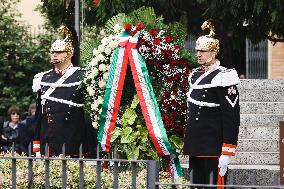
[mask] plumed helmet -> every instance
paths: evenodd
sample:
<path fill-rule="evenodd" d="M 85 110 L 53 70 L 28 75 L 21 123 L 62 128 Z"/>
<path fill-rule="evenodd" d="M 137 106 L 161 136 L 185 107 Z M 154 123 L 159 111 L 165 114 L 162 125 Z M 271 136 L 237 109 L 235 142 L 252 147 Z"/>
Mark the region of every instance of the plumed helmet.
<path fill-rule="evenodd" d="M 51 46 L 50 51 L 53 52 L 67 52 L 67 53 L 72 55 L 72 60 L 71 58 L 72 63 L 74 66 L 78 66 L 79 64 L 79 44 L 78 40 L 77 33 L 74 28 L 68 25 L 61 25 L 58 29 L 59 34 L 63 34 L 63 39 L 62 37 L 54 41 Z"/>
<path fill-rule="evenodd" d="M 217 53 L 218 53 L 220 48 L 219 45 L 219 40 L 215 38 L 215 28 L 212 22 L 213 21 L 208 20 L 204 22 L 201 27 L 203 29 L 201 30 L 209 29 L 210 31 L 211 32 L 207 35 L 201 36 L 197 39 L 196 44 L 195 50 L 206 51 L 213 51 Z"/>

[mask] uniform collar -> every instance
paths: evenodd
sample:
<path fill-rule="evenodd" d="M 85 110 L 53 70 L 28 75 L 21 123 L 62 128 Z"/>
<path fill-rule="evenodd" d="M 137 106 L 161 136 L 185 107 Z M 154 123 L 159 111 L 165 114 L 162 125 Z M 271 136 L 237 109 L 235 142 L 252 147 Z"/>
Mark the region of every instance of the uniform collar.
<path fill-rule="evenodd" d="M 73 67 L 73 65 L 71 62 L 67 67 L 61 70 L 57 68 L 55 68 L 55 72 L 58 74 L 63 75 L 71 68 Z"/>
<path fill-rule="evenodd" d="M 216 68 L 220 66 L 220 61 L 216 59 L 216 62 L 214 64 L 207 66 L 202 65 L 200 69 L 204 71 L 205 72 L 210 71 L 214 71 L 212 70 L 218 69 Z"/>

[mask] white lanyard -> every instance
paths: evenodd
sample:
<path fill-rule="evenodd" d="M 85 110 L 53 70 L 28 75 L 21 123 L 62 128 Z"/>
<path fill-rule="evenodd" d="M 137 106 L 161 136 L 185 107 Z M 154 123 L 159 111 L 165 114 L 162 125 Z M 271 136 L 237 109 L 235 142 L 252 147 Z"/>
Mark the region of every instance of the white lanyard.
<path fill-rule="evenodd" d="M 54 83 L 55 86 L 50 87 L 41 97 L 42 100 L 41 103 L 43 105 L 45 104 L 45 100 L 52 94 L 57 87 L 58 86 L 62 84 L 63 84 L 63 82 L 75 72 L 79 67 L 73 67 L 69 69 L 68 69 L 65 74 Z"/>

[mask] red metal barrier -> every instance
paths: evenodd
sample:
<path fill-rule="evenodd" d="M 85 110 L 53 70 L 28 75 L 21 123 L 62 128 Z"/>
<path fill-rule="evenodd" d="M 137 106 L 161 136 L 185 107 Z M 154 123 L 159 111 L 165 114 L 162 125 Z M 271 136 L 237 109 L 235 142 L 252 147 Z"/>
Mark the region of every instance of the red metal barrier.
<path fill-rule="evenodd" d="M 284 121 L 280 121 L 279 126 L 280 127 L 279 130 L 280 134 L 278 135 L 280 136 L 279 140 L 279 144 L 280 160 L 280 185 L 284 185 Z"/>

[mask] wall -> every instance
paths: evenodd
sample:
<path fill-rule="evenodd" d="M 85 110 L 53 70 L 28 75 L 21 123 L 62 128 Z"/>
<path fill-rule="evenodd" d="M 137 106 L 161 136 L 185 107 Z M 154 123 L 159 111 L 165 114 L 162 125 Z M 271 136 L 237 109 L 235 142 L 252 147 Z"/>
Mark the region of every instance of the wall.
<path fill-rule="evenodd" d="M 39 11 L 35 11 L 36 7 L 42 2 L 39 0 L 21 0 L 19 4 L 18 5 L 18 9 L 22 16 L 20 19 L 20 20 L 25 21 L 27 25 L 31 25 L 33 27 L 38 27 L 43 25 L 44 23 L 44 19 L 41 15 Z"/>
<path fill-rule="evenodd" d="M 284 44 L 283 42 L 279 42 L 274 45 L 270 42 L 268 44 L 268 51 L 269 73 L 268 78 L 271 79 L 283 79 L 284 77 Z"/>

